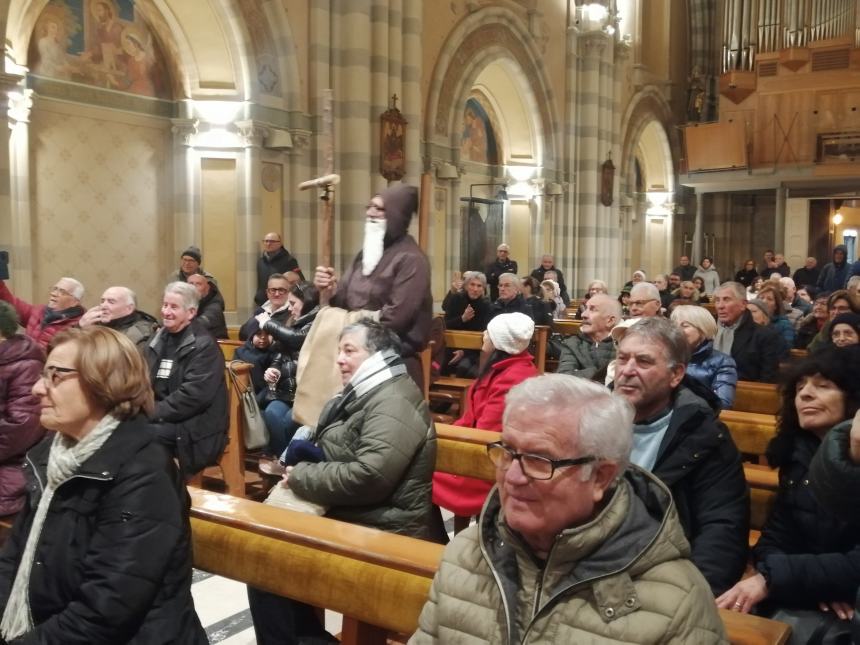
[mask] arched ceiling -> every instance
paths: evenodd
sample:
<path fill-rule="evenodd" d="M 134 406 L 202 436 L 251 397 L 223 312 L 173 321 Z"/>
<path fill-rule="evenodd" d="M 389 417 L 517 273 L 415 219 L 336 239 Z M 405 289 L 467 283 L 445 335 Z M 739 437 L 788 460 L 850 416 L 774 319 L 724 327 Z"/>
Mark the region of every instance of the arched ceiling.
<path fill-rule="evenodd" d="M 510 62 L 498 59 L 488 65 L 480 72 L 473 85 L 489 97 L 500 121 L 506 163 L 514 162 L 535 164 L 539 162 L 539 152 L 535 144 L 536 136 L 533 114 L 527 107 L 523 93 L 523 84 L 513 76 Z"/>
<path fill-rule="evenodd" d="M 671 193 L 674 189 L 674 178 L 671 151 L 667 135 L 661 124 L 655 119 L 647 123 L 642 130 L 637 147 L 638 157 L 641 165 L 646 190 L 664 190 Z"/>
<path fill-rule="evenodd" d="M 183 32 L 195 64 L 200 89 L 235 90 L 238 86 L 235 70 L 236 66 L 229 43 L 233 40 L 226 35 L 222 16 L 217 15 L 210 3 L 198 0 L 163 0 L 172 13 Z"/>

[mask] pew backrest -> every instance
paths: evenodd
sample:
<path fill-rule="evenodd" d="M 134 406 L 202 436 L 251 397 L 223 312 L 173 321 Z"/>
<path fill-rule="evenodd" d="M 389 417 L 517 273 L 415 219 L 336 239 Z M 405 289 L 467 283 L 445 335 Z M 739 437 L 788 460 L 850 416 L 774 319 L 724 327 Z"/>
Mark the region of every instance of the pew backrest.
<path fill-rule="evenodd" d="M 396 535 L 333 520 L 266 506 L 258 503 L 190 488 L 192 500 L 191 514 L 194 567 L 246 583 L 261 589 L 344 614 L 344 645 L 373 645 L 386 643 L 385 633 L 376 632 L 377 639 L 347 638 L 357 630 L 347 630 L 346 625 L 355 621 L 399 633 L 410 634 L 417 629 L 418 617 L 426 599 L 444 547 L 434 543 Z M 738 645 L 782 645 L 790 632 L 788 625 L 753 616 L 719 610 L 731 643 Z"/>
<path fill-rule="evenodd" d="M 775 415 L 779 412 L 780 400 L 778 389 L 775 384 L 746 381 L 737 381 L 733 411 L 750 412 Z"/>

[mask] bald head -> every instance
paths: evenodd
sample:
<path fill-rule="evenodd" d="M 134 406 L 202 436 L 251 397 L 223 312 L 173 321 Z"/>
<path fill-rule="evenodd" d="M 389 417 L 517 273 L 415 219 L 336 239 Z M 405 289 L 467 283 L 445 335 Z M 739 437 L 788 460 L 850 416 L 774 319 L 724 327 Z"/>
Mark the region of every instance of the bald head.
<path fill-rule="evenodd" d="M 581 332 L 595 341 L 602 340 L 608 336 L 612 328 L 622 320 L 622 312 L 621 305 L 617 300 L 606 294 L 595 294 L 586 301 L 582 315 L 582 321 Z"/>
<path fill-rule="evenodd" d="M 136 310 L 136 297 L 133 291 L 126 287 L 122 286 L 112 286 L 105 290 L 101 296 L 99 308 L 100 308 L 102 321 L 106 322 L 118 319 L 131 314 Z"/>

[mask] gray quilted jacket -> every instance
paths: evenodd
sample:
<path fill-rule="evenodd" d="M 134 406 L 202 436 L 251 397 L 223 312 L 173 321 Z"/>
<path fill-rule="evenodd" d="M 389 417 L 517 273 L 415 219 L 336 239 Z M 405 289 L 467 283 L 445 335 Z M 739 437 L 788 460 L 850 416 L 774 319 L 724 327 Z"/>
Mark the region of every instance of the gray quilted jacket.
<path fill-rule="evenodd" d="M 413 645 L 433 643 L 461 645 L 529 643 L 649 644 L 706 645 L 728 642 L 708 584 L 688 558 L 690 552 L 667 488 L 649 473 L 631 468 L 599 515 L 584 525 L 561 532 L 545 563 L 536 558 L 518 535 L 506 527 L 497 489 L 490 493 L 478 523 L 457 536 L 446 549 L 419 621 L 419 629 L 409 642 Z"/>
<path fill-rule="evenodd" d="M 325 453 L 326 461 L 318 463 L 303 462 L 296 465 L 289 478 L 289 485 L 300 497 L 329 507 L 326 517 L 420 538 L 429 537 L 428 530 L 431 506 L 432 476 L 436 458 L 435 430 L 422 394 L 410 377 L 404 374 L 382 383 L 362 396 L 346 403 L 335 417 L 316 431 L 314 441 Z M 339 397 L 327 403 L 319 418 L 328 418 Z"/>

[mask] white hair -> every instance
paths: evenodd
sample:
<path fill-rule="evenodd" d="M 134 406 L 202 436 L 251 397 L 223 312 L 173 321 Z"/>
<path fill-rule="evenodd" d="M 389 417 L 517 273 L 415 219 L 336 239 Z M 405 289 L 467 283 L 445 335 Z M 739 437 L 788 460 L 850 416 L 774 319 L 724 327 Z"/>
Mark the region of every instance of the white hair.
<path fill-rule="evenodd" d="M 180 296 L 182 303 L 183 309 L 187 311 L 192 308 L 197 309 L 199 305 L 199 296 L 196 288 L 192 285 L 185 282 L 177 281 L 168 284 L 165 288 L 164 294 L 172 293 Z"/>
<path fill-rule="evenodd" d="M 479 280 L 486 290 L 487 284 L 487 280 L 485 274 L 479 271 L 467 271 L 462 274 L 462 279 L 465 284 L 472 280 Z"/>
<path fill-rule="evenodd" d="M 62 280 L 67 281 L 72 284 L 72 289 L 69 290 L 70 295 L 79 301 L 82 301 L 84 296 L 85 291 L 84 287 L 81 282 L 71 277 L 64 276 L 59 279 Z"/>
<path fill-rule="evenodd" d="M 600 460 L 615 461 L 619 466 L 618 477 L 622 475 L 628 464 L 633 438 L 632 426 L 634 415 L 633 407 L 623 397 L 612 394 L 606 387 L 586 379 L 569 375 L 553 373 L 529 378 L 511 389 L 507 395 L 503 422 L 505 426 L 514 410 L 525 410 L 532 412 L 551 410 L 560 425 L 572 435 L 578 434 L 577 447 L 582 456 L 591 455 Z M 588 464 L 581 469 L 581 479 L 586 482 L 592 475 L 592 464 Z M 569 422 L 578 417 L 578 426 Z M 533 431 L 541 432 L 540 426 L 536 426 Z"/>
<path fill-rule="evenodd" d="M 654 284 L 646 282 L 639 282 L 641 283 L 634 284 L 630 292 L 631 298 L 634 297 L 634 293 L 641 294 L 649 299 L 660 301 L 660 292 Z"/>

